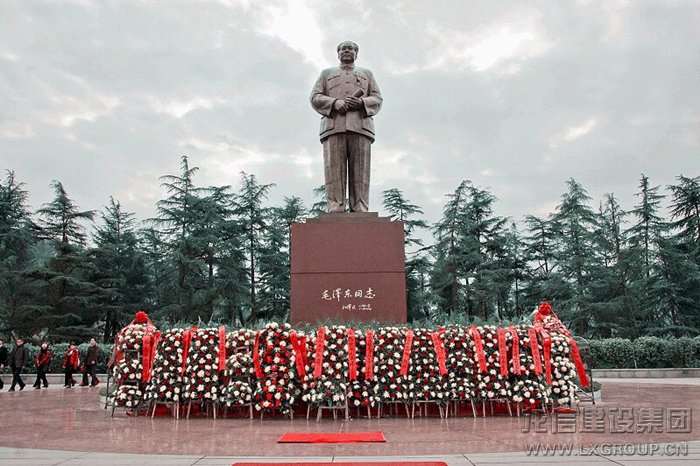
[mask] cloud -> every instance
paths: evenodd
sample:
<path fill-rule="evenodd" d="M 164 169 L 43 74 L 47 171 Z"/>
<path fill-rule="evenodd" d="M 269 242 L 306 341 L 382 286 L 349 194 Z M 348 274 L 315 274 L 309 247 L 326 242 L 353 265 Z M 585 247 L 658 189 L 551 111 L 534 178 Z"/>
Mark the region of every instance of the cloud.
<path fill-rule="evenodd" d="M 568 127 L 562 134 L 555 137 L 550 141 L 550 147 L 555 148 L 559 147 L 563 143 L 571 142 L 589 134 L 598 124 L 598 118 L 592 117 L 583 122 L 583 123 Z"/>
<path fill-rule="evenodd" d="M 259 16 L 263 19 L 258 27 L 260 32 L 278 38 L 290 47 L 303 55 L 305 60 L 321 68 L 324 64 L 324 54 L 321 48 L 323 40 L 323 33 L 315 14 L 311 3 L 300 0 L 287 0 L 276 4 L 265 4 Z"/>
<path fill-rule="evenodd" d="M 697 35 L 697 7 L 690 2 L 592 2 L 529 4 L 518 2 L 367 2 L 352 0 L 340 4 L 315 0 L 254 2 L 246 0 L 153 3 L 127 0 L 120 2 L 0 2 L 0 139 L 0 168 L 16 169 L 18 180 L 26 182 L 35 207 L 51 199 L 50 180 L 60 179 L 81 209 L 101 208 L 113 194 L 140 218 L 151 217 L 160 192 L 158 176 L 179 173 L 179 157 L 186 154 L 200 170 L 197 185 L 227 184 L 237 189 L 240 170 L 255 174 L 262 183 L 275 183 L 271 204 L 293 194 L 311 203 L 311 189 L 323 183 L 322 155 L 318 137 L 319 116 L 309 107 L 308 94 L 320 70 L 337 62 L 335 46 L 345 38 L 361 45 L 358 65 L 372 69 L 384 94 L 384 106 L 376 118 L 377 141 L 373 147 L 372 210 L 380 210 L 380 191 L 397 186 L 410 201 L 425 208 L 427 220 L 438 220 L 445 198 L 464 178 L 491 189 L 498 198 L 496 213 L 520 218 L 527 213 L 545 213 L 558 202 L 570 176 L 582 183 L 596 200 L 608 191 L 632 202 L 640 171 L 647 173 L 655 184 L 671 184 L 677 174 L 697 175 L 700 45 Z"/>

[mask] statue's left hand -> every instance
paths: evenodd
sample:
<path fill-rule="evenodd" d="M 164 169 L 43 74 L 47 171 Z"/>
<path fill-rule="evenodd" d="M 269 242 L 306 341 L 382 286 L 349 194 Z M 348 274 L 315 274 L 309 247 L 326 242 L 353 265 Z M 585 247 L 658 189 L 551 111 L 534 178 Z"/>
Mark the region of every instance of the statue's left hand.
<path fill-rule="evenodd" d="M 349 110 L 359 110 L 363 107 L 363 103 L 362 99 L 353 96 L 345 97 L 345 101 L 347 106 Z"/>

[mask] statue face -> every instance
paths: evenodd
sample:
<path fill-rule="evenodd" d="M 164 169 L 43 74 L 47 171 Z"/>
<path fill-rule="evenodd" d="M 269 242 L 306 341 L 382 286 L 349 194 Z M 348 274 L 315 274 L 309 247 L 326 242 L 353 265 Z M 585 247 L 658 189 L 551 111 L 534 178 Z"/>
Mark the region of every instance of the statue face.
<path fill-rule="evenodd" d="M 341 62 L 346 63 L 353 63 L 357 57 L 357 50 L 352 42 L 344 42 L 339 46 L 338 53 L 338 57 Z"/>

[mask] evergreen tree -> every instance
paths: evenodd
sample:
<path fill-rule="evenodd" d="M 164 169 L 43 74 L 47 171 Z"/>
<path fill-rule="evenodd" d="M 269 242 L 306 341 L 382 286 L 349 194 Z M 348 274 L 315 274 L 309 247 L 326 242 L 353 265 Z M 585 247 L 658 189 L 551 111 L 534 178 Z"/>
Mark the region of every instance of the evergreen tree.
<path fill-rule="evenodd" d="M 257 322 L 260 310 L 260 305 L 257 294 L 260 286 L 259 267 L 258 261 L 261 255 L 264 244 L 264 237 L 268 224 L 269 217 L 268 210 L 263 205 L 273 184 L 260 184 L 254 175 L 241 172 L 242 185 L 235 197 L 234 204 L 234 213 L 240 222 L 244 231 L 244 248 L 247 264 L 249 289 L 247 299 L 247 306 L 250 316 L 248 320 L 252 322 Z"/>
<path fill-rule="evenodd" d="M 567 181 L 568 191 L 562 197 L 562 201 L 553 217 L 560 245 L 558 252 L 557 262 L 563 278 L 566 282 L 568 290 L 562 289 L 555 295 L 557 302 L 561 302 L 562 316 L 572 320 L 573 330 L 582 335 L 588 335 L 591 318 L 591 309 L 589 305 L 588 285 L 590 277 L 588 272 L 594 255 L 593 240 L 593 232 L 597 224 L 595 214 L 589 205 L 591 199 L 584 188 L 573 179 Z"/>
<path fill-rule="evenodd" d="M 422 240 L 415 237 L 416 230 L 429 228 L 427 222 L 421 219 L 415 219 L 414 216 L 423 214 L 423 210 L 418 206 L 410 202 L 399 189 L 394 188 L 383 191 L 383 208 L 389 213 L 391 220 L 403 222 L 404 234 L 404 242 L 406 247 L 414 246 L 423 246 Z"/>
<path fill-rule="evenodd" d="M 53 338 L 59 340 L 79 339 L 83 340 L 95 335 L 96 330 L 95 326 L 100 320 L 99 304 L 106 295 L 105 291 L 90 281 L 93 270 L 92 264 L 84 249 L 87 239 L 84 222 L 92 222 L 95 213 L 91 211 L 81 211 L 68 196 L 62 184 L 53 180 L 54 199 L 40 208 L 38 212 L 42 219 L 40 226 L 40 234 L 53 247 L 54 255 L 47 263 L 26 273 L 37 289 L 33 317 L 36 325 L 46 328 Z"/>
<path fill-rule="evenodd" d="M 160 302 L 159 314 L 165 315 L 172 321 L 191 320 L 199 310 L 195 310 L 196 302 L 195 295 L 206 275 L 207 266 L 202 257 L 201 244 L 192 236 L 201 219 L 201 197 L 206 191 L 194 185 L 194 177 L 199 167 L 190 167 L 188 158 L 184 155 L 181 159 L 181 171 L 179 175 L 166 175 L 161 177 L 162 184 L 170 196 L 157 202 L 158 217 L 153 219 L 160 228 L 168 248 L 169 259 L 159 292 Z"/>
<path fill-rule="evenodd" d="M 146 299 L 149 289 L 149 283 L 144 256 L 139 248 L 135 225 L 134 214 L 123 210 L 119 202 L 110 197 L 109 203 L 100 214 L 101 224 L 96 227 L 93 236 L 95 247 L 89 252 L 93 263 L 91 282 L 104 290 L 105 298 L 100 301 L 99 306 L 104 322 L 103 341 L 111 341 L 116 333 L 129 322 L 136 310 L 147 307 Z"/>
<path fill-rule="evenodd" d="M 554 291 L 562 281 L 557 271 L 557 262 L 558 236 L 553 220 L 529 215 L 524 218 L 528 234 L 523 238 L 524 246 L 524 259 L 528 265 L 526 272 L 525 288 L 524 292 L 526 301 L 525 308 L 530 309 L 536 308 L 541 301 L 552 300 L 555 295 Z"/>
<path fill-rule="evenodd" d="M 624 219 L 627 215 L 621 208 L 613 194 L 606 194 L 604 203 L 600 206 L 596 228 L 594 232 L 594 244 L 596 253 L 589 267 L 589 283 L 591 318 L 590 334 L 601 337 L 624 336 L 635 336 L 637 332 L 636 313 L 630 287 L 630 278 L 633 272 L 634 263 L 628 259 L 629 255 L 627 249 L 628 240 L 623 229 Z"/>
<path fill-rule="evenodd" d="M 33 320 L 28 318 L 31 311 L 32 288 L 27 281 L 23 273 L 29 262 L 36 239 L 34 233 L 36 227 L 31 220 L 31 215 L 27 203 L 29 195 L 24 184 L 16 181 L 14 172 L 8 170 L 4 181 L 0 180 L 0 334 L 28 336 L 37 330 L 33 325 Z"/>
<path fill-rule="evenodd" d="M 696 259 L 700 259 L 700 177 L 691 178 L 681 175 L 677 177 L 678 184 L 668 186 L 672 193 L 671 210 L 672 219 L 674 220 L 673 226 L 678 232 L 678 237 L 680 242 Z"/>
<path fill-rule="evenodd" d="M 669 230 L 669 225 L 659 214 L 664 195 L 659 194 L 659 186 L 651 186 L 649 178 L 642 173 L 639 185 L 639 192 L 634 195 L 640 200 L 630 212 L 636 222 L 628 229 L 629 243 L 628 260 L 630 264 L 630 287 L 633 299 L 636 303 L 636 316 L 640 326 L 639 332 L 643 333 L 647 327 L 655 326 L 658 302 L 652 284 L 653 280 L 652 273 L 657 269 L 659 245 L 663 242 L 663 238 Z"/>
<path fill-rule="evenodd" d="M 465 212 L 468 201 L 468 192 L 472 182 L 464 179 L 453 193 L 447 195 L 448 201 L 443 208 L 442 218 L 434 225 L 435 243 L 433 247 L 434 265 L 431 277 L 431 285 L 438 308 L 449 315 L 457 313 L 465 309 L 467 316 L 471 316 L 471 309 L 467 306 L 469 301 L 465 299 L 465 291 L 468 279 L 461 267 L 463 262 L 462 236 L 467 229 Z M 465 281 L 460 283 L 460 278 Z"/>
<path fill-rule="evenodd" d="M 259 260 L 261 290 L 259 296 L 260 308 L 266 319 L 282 319 L 288 314 L 290 305 L 289 299 L 290 291 L 290 241 L 292 224 L 302 221 L 308 214 L 300 198 L 296 197 L 285 197 L 283 205 L 269 210 L 268 226 L 265 232 Z"/>

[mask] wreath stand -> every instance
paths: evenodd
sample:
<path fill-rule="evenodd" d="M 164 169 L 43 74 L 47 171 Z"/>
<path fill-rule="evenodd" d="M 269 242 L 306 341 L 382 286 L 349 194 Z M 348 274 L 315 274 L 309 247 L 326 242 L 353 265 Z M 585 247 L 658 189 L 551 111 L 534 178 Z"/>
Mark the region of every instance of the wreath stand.
<path fill-rule="evenodd" d="M 319 404 L 317 407 L 317 411 L 316 422 L 320 422 L 322 418 L 324 409 L 332 411 L 334 420 L 338 418 L 337 417 L 338 411 L 344 411 L 344 418 L 346 421 L 349 420 L 349 410 L 346 396 L 344 403 L 342 404 L 327 405 Z M 309 412 L 310 404 L 307 408 L 307 420 L 309 417 Z"/>
<path fill-rule="evenodd" d="M 152 409 L 151 414 L 151 418 L 154 418 L 157 407 L 160 405 L 164 406 L 171 410 L 172 416 L 179 420 L 180 414 L 180 410 L 181 406 L 179 401 L 152 401 L 150 404 L 149 409 L 153 408 Z"/>
<path fill-rule="evenodd" d="M 453 399 L 448 402 L 448 413 L 449 411 L 449 404 L 452 404 L 452 409 L 456 418 L 459 414 L 459 405 L 468 401 L 471 405 L 472 414 L 475 419 L 477 416 L 477 411 L 473 396 L 468 398 L 457 399 Z"/>
<path fill-rule="evenodd" d="M 441 420 L 442 419 L 446 418 L 449 411 L 449 401 L 446 405 L 437 400 L 416 400 L 412 402 L 410 419 L 415 419 L 415 410 L 418 405 L 418 413 L 419 417 L 428 417 L 428 404 L 434 404 L 438 406 Z"/>
<path fill-rule="evenodd" d="M 125 380 L 121 385 L 115 381 L 117 388 L 113 397 L 112 404 L 111 417 L 114 417 L 114 414 L 117 407 L 126 409 L 126 410 L 136 414 L 143 404 L 143 400 L 141 398 L 136 405 L 129 408 L 125 406 L 117 406 L 117 401 L 116 394 L 120 386 L 130 386 L 141 390 L 141 384 L 139 380 L 136 379 L 132 380 Z M 125 350 L 123 355 L 125 359 L 133 360 L 135 356 L 142 365 L 142 355 L 140 351 L 135 349 Z"/>
<path fill-rule="evenodd" d="M 406 402 L 398 400 L 393 400 L 391 401 L 380 401 L 378 404 L 378 418 L 380 418 L 381 420 L 383 407 L 386 404 L 388 407 L 388 416 L 392 416 L 392 411 L 395 416 L 398 416 L 398 404 L 403 404 L 404 406 L 407 418 L 411 419 L 411 417 L 408 405 Z"/>

